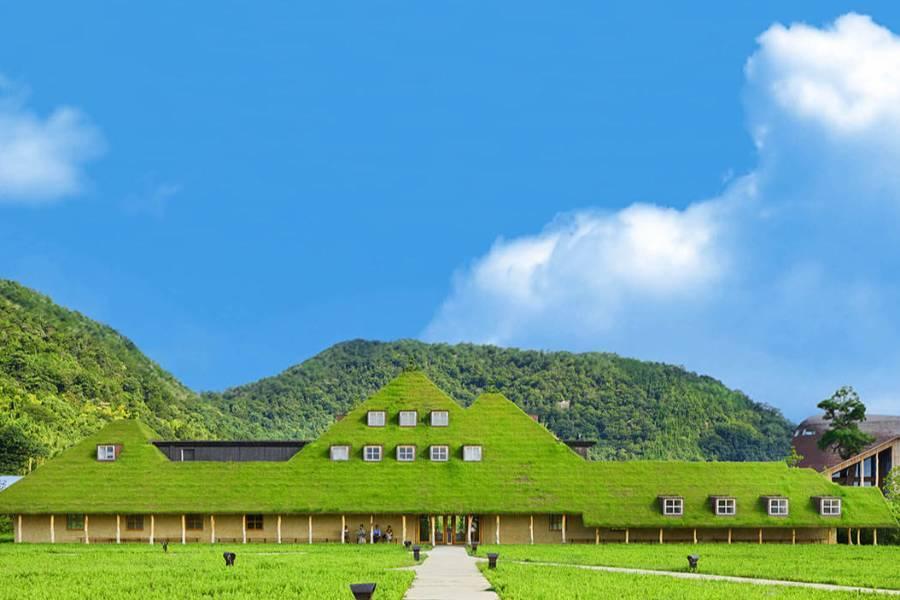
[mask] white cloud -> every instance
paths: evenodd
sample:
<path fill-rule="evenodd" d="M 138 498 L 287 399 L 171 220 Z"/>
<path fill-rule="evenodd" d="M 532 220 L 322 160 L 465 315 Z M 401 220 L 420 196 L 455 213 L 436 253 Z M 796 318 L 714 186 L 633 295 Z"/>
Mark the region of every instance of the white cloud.
<path fill-rule="evenodd" d="M 77 194 L 83 190 L 85 183 L 83 165 L 99 156 L 104 152 L 104 142 L 98 129 L 77 109 L 64 106 L 55 109 L 43 119 L 25 106 L 26 93 L 0 76 L 0 203 L 42 203 Z"/>
<path fill-rule="evenodd" d="M 850 14 L 821 29 L 804 24 L 774 25 L 758 38 L 759 48 L 746 62 L 746 103 L 751 133 L 758 146 L 759 164 L 752 173 L 730 180 L 721 197 L 696 203 L 684 210 L 640 203 L 610 214 L 586 210 L 555 218 L 541 233 L 496 242 L 488 253 L 457 274 L 450 294 L 422 334 L 429 340 L 491 342 L 503 345 L 578 350 L 607 350 L 685 365 L 714 375 L 762 400 L 785 408 L 792 417 L 802 417 L 839 385 L 853 384 L 884 411 L 900 396 L 900 356 L 895 341 L 900 332 L 900 289 L 889 274 L 900 272 L 900 249 L 895 242 L 900 213 L 900 38 L 865 16 Z"/>

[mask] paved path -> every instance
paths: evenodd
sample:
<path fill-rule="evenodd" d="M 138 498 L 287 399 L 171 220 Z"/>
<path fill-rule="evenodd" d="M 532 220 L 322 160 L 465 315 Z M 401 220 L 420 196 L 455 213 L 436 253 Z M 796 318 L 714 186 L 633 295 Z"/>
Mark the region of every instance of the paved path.
<path fill-rule="evenodd" d="M 499 600 L 497 593 L 490 591 L 490 585 L 476 566 L 477 559 L 469 556 L 464 547 L 438 546 L 430 551 L 425 561 L 415 568 L 416 578 L 405 596 L 405 600 Z"/>
<path fill-rule="evenodd" d="M 828 591 L 859 592 L 896 596 L 900 596 L 900 590 L 837 585 L 820 583 L 765 579 L 684 572 L 678 572 L 642 569 L 585 565 L 547 562 L 521 561 L 507 561 L 525 565 L 561 567 L 569 567 L 607 572 L 671 577 L 685 579 L 722 581 L 746 584 L 775 586 L 794 587 Z M 479 558 L 473 560 L 487 560 Z"/>

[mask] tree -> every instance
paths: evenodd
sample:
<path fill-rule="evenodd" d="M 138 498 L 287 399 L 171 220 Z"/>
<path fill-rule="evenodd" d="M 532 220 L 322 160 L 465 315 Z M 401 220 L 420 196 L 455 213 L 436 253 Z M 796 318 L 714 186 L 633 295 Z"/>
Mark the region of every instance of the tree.
<path fill-rule="evenodd" d="M 793 468 L 797 468 L 803 460 L 804 456 L 799 454 L 793 446 L 791 448 L 790 454 L 785 457 L 785 461 L 788 467 Z"/>
<path fill-rule="evenodd" d="M 7 474 L 25 474 L 30 460 L 46 455 L 46 451 L 42 445 L 34 441 L 19 427 L 14 424 L 0 426 L 0 473 Z"/>
<path fill-rule="evenodd" d="M 823 450 L 833 449 L 845 460 L 858 453 L 865 447 L 875 441 L 874 437 L 860 430 L 858 424 L 865 420 L 866 408 L 853 388 L 849 386 L 843 386 L 834 393 L 830 398 L 819 403 L 817 407 L 825 411 L 824 419 L 830 422 L 829 428 L 818 441 L 819 448 Z"/>
<path fill-rule="evenodd" d="M 900 522 L 900 466 L 892 468 L 885 478 L 883 491 L 895 518 Z M 885 542 L 896 544 L 900 543 L 900 535 L 896 529 L 892 529 L 881 535 Z"/>

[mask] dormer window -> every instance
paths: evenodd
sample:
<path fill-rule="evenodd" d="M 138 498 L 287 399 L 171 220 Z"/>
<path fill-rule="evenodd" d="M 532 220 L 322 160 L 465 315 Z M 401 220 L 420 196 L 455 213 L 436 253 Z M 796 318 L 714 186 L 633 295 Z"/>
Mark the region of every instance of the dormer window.
<path fill-rule="evenodd" d="M 431 419 L 431 426 L 440 427 L 444 427 L 449 425 L 449 411 L 433 411 L 430 413 Z"/>
<path fill-rule="evenodd" d="M 368 445 L 363 447 L 363 455 L 364 461 L 369 462 L 378 462 L 382 460 L 383 448 L 379 445 Z"/>
<path fill-rule="evenodd" d="M 367 422 L 368 426 L 373 427 L 381 427 L 385 426 L 386 419 L 386 415 L 385 411 L 368 411 L 367 416 Z"/>
<path fill-rule="evenodd" d="M 445 462 L 449 460 L 449 447 L 445 445 L 430 446 L 430 460 L 434 462 Z"/>
<path fill-rule="evenodd" d="M 415 451 L 416 447 L 413 445 L 398 445 L 396 449 L 396 457 L 397 461 L 402 462 L 413 462 L 415 459 Z"/>
<path fill-rule="evenodd" d="M 734 516 L 736 513 L 736 499 L 731 497 L 713 497 L 712 500 L 714 511 L 717 516 Z"/>
<path fill-rule="evenodd" d="M 332 461 L 348 461 L 350 454 L 350 445 L 334 445 L 330 447 L 330 457 Z"/>
<path fill-rule="evenodd" d="M 415 427 L 417 424 L 417 411 L 400 411 L 399 416 L 399 425 L 402 427 Z"/>
<path fill-rule="evenodd" d="M 682 516 L 684 508 L 684 501 L 682 497 L 678 496 L 660 496 L 659 499 L 662 512 L 664 516 Z"/>
<path fill-rule="evenodd" d="M 768 497 L 765 498 L 767 509 L 767 514 L 770 516 L 789 516 L 789 499 L 782 497 Z"/>
<path fill-rule="evenodd" d="M 830 497 L 817 497 L 816 499 L 818 502 L 820 516 L 826 517 L 829 516 L 840 516 L 842 507 L 840 498 Z"/>
<path fill-rule="evenodd" d="M 116 445 L 109 444 L 97 445 L 97 460 L 104 462 L 111 462 L 116 460 L 118 454 Z"/>
<path fill-rule="evenodd" d="M 463 446 L 463 460 L 467 462 L 480 462 L 482 459 L 482 446 Z"/>

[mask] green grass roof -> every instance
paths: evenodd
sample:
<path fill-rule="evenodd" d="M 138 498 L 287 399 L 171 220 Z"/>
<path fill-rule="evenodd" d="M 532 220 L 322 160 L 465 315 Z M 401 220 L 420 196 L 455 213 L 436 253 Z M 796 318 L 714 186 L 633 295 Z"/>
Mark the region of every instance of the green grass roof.
<path fill-rule="evenodd" d="M 171 462 L 150 442 L 156 435 L 138 421 L 116 421 L 43 466 L 0 495 L 0 513 L 241 513 L 246 512 L 351 513 L 556 513 L 583 514 L 588 526 L 618 527 L 751 526 L 894 526 L 895 522 L 879 490 L 836 486 L 812 470 L 789 469 L 781 463 L 587 462 L 500 394 L 484 394 L 465 410 L 419 373 L 405 373 L 373 395 L 287 462 Z M 843 515 L 838 518 L 819 517 L 810 498 L 822 495 L 844 497 Z M 789 518 L 767 517 L 760 496 L 783 495 L 792 500 Z M 685 497 L 685 517 L 664 517 L 659 512 L 657 496 L 667 494 Z M 725 518 L 712 515 L 709 495 L 736 496 L 739 514 Z M 101 464 L 94 459 L 97 443 L 122 443 L 123 450 L 117 462 Z M 375 443 L 384 446 L 384 461 L 370 464 L 362 460 L 362 446 Z M 395 461 L 395 447 L 400 444 L 415 444 L 418 458 L 410 464 Z M 451 460 L 445 463 L 430 462 L 427 453 L 430 445 L 449 445 Z M 328 449 L 334 444 L 351 444 L 351 461 L 331 462 Z M 398 413 L 402 410 L 417 410 L 420 422 L 416 428 L 399 428 Z M 386 427 L 368 428 L 365 414 L 370 410 L 385 410 L 388 417 Z M 482 462 L 462 462 L 462 446 L 470 444 L 483 446 Z M 431 427 L 426 420 L 431 410 L 449 411 L 449 427 Z"/>

